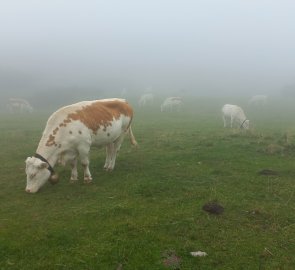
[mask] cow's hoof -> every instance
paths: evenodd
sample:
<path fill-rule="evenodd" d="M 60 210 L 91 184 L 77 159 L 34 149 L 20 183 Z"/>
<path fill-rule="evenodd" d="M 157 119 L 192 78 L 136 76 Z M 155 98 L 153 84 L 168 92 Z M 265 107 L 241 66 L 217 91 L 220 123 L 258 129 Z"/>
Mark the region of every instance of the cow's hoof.
<path fill-rule="evenodd" d="M 92 180 L 84 180 L 84 184 L 91 184 L 92 182 Z"/>
<path fill-rule="evenodd" d="M 92 178 L 84 178 L 84 182 L 85 184 L 89 184 L 92 183 Z"/>
<path fill-rule="evenodd" d="M 70 181 L 71 184 L 79 182 L 78 181 L 78 179 L 75 179 L 71 178 Z"/>

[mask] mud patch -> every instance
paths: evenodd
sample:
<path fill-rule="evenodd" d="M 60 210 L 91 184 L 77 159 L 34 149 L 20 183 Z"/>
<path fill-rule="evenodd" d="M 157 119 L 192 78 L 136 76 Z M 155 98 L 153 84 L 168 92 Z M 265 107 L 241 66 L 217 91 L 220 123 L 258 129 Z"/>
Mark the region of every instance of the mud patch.
<path fill-rule="evenodd" d="M 259 171 L 258 174 L 261 175 L 274 175 L 275 176 L 279 174 L 278 172 L 270 169 L 263 169 Z"/>
<path fill-rule="evenodd" d="M 209 202 L 203 205 L 202 209 L 207 212 L 211 214 L 219 215 L 223 213 L 224 211 L 224 207 L 215 201 L 210 201 L 212 202 Z"/>

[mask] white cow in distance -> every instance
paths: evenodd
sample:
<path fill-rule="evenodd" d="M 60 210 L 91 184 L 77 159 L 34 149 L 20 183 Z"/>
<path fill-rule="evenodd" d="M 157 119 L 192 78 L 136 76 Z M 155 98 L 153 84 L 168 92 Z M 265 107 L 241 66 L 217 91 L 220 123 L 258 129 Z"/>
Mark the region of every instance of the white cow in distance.
<path fill-rule="evenodd" d="M 222 111 L 223 117 L 224 127 L 227 127 L 227 120 L 230 120 L 230 127 L 232 128 L 234 124 L 239 126 L 240 128 L 245 129 L 249 129 L 250 122 L 246 117 L 244 112 L 241 107 L 240 107 L 236 105 L 226 104 L 222 107 Z"/>
<path fill-rule="evenodd" d="M 140 97 L 139 102 L 139 106 L 141 107 L 145 107 L 147 105 L 152 105 L 154 102 L 154 94 L 152 93 L 148 93 L 144 94 Z"/>
<path fill-rule="evenodd" d="M 161 111 L 161 112 L 170 111 L 180 111 L 183 104 L 183 101 L 181 97 L 169 97 L 164 100 L 160 107 Z"/>
<path fill-rule="evenodd" d="M 27 100 L 19 98 L 10 98 L 8 103 L 7 106 L 11 114 L 12 113 L 31 113 L 33 112 L 33 108 Z"/>
<path fill-rule="evenodd" d="M 78 180 L 77 163 L 77 158 L 79 157 L 84 170 L 84 182 L 92 182 L 92 177 L 89 168 L 89 153 L 91 145 L 100 146 L 106 146 L 106 158 L 104 168 L 107 170 L 113 170 L 115 165 L 116 157 L 124 138 L 125 134 L 128 133 L 132 144 L 137 145 L 136 141 L 132 133 L 131 124 L 133 116 L 133 111 L 130 105 L 123 99 L 101 99 L 103 100 L 85 101 L 60 108 L 49 117 L 44 131 L 36 151 L 35 155 L 26 159 L 26 170 L 27 180 L 26 191 L 29 193 L 36 193 L 47 181 L 56 182 L 58 178 L 53 169 L 56 163 L 59 162 L 64 165 L 70 163 L 72 168 L 71 175 L 71 180 L 74 181 Z"/>
<path fill-rule="evenodd" d="M 265 95 L 255 95 L 251 97 L 249 101 L 249 105 L 253 105 L 257 106 L 261 105 L 263 106 L 267 104 L 268 97 Z"/>

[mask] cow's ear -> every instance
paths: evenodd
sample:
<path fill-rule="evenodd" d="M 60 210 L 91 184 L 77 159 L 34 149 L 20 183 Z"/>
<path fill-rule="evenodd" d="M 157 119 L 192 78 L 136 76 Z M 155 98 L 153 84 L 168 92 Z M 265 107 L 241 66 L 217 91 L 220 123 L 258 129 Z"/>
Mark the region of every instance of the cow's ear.
<path fill-rule="evenodd" d="M 26 164 L 30 162 L 31 158 L 32 157 L 27 157 L 27 159 L 25 161 Z"/>
<path fill-rule="evenodd" d="M 38 167 L 40 169 L 48 168 L 48 164 L 45 162 L 41 162 Z"/>

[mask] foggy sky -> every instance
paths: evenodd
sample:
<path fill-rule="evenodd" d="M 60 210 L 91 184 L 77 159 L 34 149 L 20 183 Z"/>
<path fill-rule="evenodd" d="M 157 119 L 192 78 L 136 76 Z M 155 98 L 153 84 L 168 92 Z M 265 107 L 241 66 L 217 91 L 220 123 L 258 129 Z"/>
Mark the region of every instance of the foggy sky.
<path fill-rule="evenodd" d="M 169 0 L 102 0 L 54 0 L 46 1 L 18 0 L 0 1 L 0 91 L 41 91 L 51 87 L 65 89 L 73 87 L 105 87 L 108 83 L 114 88 L 136 88 L 143 91 L 145 87 L 168 90 L 187 89 L 196 93 L 264 93 L 280 91 L 283 86 L 295 83 L 295 1 L 259 0 L 181 0 L 177 1 Z"/>

